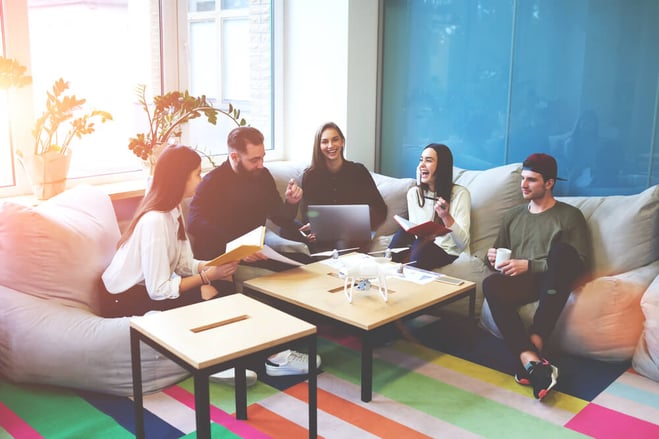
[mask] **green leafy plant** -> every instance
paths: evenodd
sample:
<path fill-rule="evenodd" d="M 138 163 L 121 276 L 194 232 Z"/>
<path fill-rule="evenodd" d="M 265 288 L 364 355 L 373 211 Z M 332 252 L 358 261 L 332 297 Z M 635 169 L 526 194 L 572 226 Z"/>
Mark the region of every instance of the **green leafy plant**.
<path fill-rule="evenodd" d="M 175 91 L 154 97 L 152 106 L 146 101 L 146 85 L 141 84 L 136 87 L 138 102 L 146 113 L 149 125 L 147 133 L 139 133 L 134 137 L 130 137 L 128 147 L 135 155 L 151 165 L 154 165 L 162 149 L 169 143 L 172 138 L 180 138 L 182 131 L 182 125 L 193 119 L 200 118 L 203 114 L 209 123 L 216 125 L 219 113 L 231 119 L 238 126 L 244 126 L 248 123 L 240 115 L 240 110 L 230 104 L 227 111 L 213 107 L 207 100 L 204 95 L 197 97 L 190 95 L 187 90 L 183 92 Z"/>
<path fill-rule="evenodd" d="M 54 83 L 52 90 L 47 92 L 46 108 L 42 115 L 37 119 L 33 133 L 35 142 L 33 151 L 35 155 L 42 155 L 50 151 L 54 151 L 64 155 L 74 137 L 80 138 L 95 131 L 95 125 L 94 121 L 98 120 L 102 123 L 112 119 L 112 115 L 106 111 L 98 110 L 87 110 L 83 107 L 87 100 L 79 98 L 67 91 L 70 84 L 61 78 Z"/>

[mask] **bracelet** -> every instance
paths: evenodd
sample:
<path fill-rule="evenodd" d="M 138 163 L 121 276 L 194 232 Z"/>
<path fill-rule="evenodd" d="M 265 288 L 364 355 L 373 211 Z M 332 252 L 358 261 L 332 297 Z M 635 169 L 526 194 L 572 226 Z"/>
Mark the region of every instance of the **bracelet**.
<path fill-rule="evenodd" d="M 203 285 L 210 285 L 211 283 L 204 271 L 200 271 L 199 274 Z"/>

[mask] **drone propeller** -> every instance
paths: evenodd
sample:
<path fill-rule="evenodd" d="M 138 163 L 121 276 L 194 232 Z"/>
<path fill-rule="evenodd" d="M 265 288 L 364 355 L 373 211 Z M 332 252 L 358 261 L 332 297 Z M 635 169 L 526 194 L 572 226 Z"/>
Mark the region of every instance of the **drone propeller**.
<path fill-rule="evenodd" d="M 325 256 L 327 257 L 331 257 L 336 253 L 337 255 L 341 253 L 351 251 L 358 250 L 359 248 L 360 247 L 354 247 L 356 248 L 341 249 L 339 250 L 335 249 L 330 251 L 325 251 L 316 253 L 309 255 L 312 257 L 321 257 Z"/>
<path fill-rule="evenodd" d="M 407 247 L 400 247 L 398 248 L 387 248 L 387 249 L 370 252 L 368 253 L 369 255 L 382 254 L 389 252 L 392 253 L 399 253 L 401 252 L 410 249 Z"/>

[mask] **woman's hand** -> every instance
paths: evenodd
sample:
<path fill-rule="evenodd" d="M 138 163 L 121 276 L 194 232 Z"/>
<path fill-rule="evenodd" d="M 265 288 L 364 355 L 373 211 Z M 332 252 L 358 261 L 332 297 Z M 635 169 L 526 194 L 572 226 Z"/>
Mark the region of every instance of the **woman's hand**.
<path fill-rule="evenodd" d="M 231 280 L 232 275 L 234 274 L 238 266 L 238 261 L 216 266 L 205 266 L 203 269 L 205 273 L 209 280 Z"/>
<path fill-rule="evenodd" d="M 209 300 L 215 297 L 220 293 L 218 291 L 214 286 L 210 285 L 202 285 L 201 288 L 201 296 L 203 300 Z"/>
<path fill-rule="evenodd" d="M 446 227 L 449 227 L 455 222 L 453 218 L 450 213 L 450 204 L 445 200 L 441 197 L 439 197 L 436 202 L 434 206 L 435 211 Z"/>
<path fill-rule="evenodd" d="M 307 242 L 315 242 L 316 240 L 316 235 L 313 233 L 309 233 L 311 232 L 311 228 L 310 223 L 306 223 L 305 225 L 301 226 L 298 230 L 305 238 Z"/>

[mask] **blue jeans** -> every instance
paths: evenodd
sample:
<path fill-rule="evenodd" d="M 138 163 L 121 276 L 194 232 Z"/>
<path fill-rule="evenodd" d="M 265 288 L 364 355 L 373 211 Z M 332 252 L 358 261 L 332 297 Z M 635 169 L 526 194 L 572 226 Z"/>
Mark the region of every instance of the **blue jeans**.
<path fill-rule="evenodd" d="M 441 248 L 436 245 L 432 242 L 418 238 L 414 235 L 408 233 L 401 228 L 393 236 L 388 248 L 397 248 L 410 246 L 409 261 L 417 261 L 409 264 L 412 266 L 428 270 L 441 267 L 452 263 L 458 256 L 448 254 Z M 393 258 L 396 262 L 402 262 L 397 257 Z"/>

